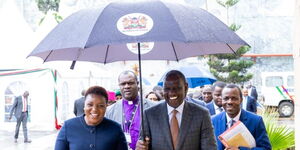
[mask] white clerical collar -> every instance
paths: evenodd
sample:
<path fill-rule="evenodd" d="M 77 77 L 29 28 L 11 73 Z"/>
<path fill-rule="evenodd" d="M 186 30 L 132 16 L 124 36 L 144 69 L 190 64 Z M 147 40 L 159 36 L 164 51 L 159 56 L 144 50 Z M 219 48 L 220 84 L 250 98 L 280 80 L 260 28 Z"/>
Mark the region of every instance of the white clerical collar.
<path fill-rule="evenodd" d="M 176 108 L 175 109 L 181 114 L 183 113 L 183 109 L 185 101 L 184 99 L 183 102 Z M 174 109 L 173 107 L 171 107 L 167 102 L 167 106 L 168 114 L 171 114 Z"/>

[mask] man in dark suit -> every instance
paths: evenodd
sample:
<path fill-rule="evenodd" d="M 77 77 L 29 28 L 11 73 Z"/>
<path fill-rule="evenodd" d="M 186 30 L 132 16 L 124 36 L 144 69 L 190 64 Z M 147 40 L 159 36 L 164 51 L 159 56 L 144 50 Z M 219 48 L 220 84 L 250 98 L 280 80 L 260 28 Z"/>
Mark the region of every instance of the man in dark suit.
<path fill-rule="evenodd" d="M 27 91 L 26 90 L 23 94 L 23 96 L 19 96 L 15 98 L 14 102 L 10 111 L 9 121 L 12 117 L 13 112 L 15 117 L 16 117 L 17 121 L 14 138 L 15 139 L 14 142 L 17 143 L 18 136 L 19 134 L 19 130 L 21 123 L 22 123 L 24 138 L 24 143 L 31 143 L 31 140 L 28 139 L 27 127 L 28 109 L 28 100 L 29 92 Z"/>
<path fill-rule="evenodd" d="M 203 100 L 206 104 L 210 103 L 213 99 L 212 93 L 212 89 L 211 85 L 205 85 L 202 91 L 202 96 Z"/>
<path fill-rule="evenodd" d="M 242 108 L 245 110 L 255 113 L 257 112 L 257 108 L 256 101 L 253 97 L 248 95 L 248 89 L 244 88 L 242 91 L 243 93 L 243 97 Z"/>
<path fill-rule="evenodd" d="M 256 101 L 258 98 L 258 94 L 255 86 L 253 86 L 251 82 L 250 83 L 247 87 L 248 91 L 249 92 L 251 97 L 253 97 Z"/>
<path fill-rule="evenodd" d="M 84 114 L 84 107 L 85 99 L 84 94 L 85 96 L 85 90 L 84 91 L 83 89 L 81 93 L 82 97 L 76 100 L 75 100 L 74 104 L 74 108 L 73 113 L 74 111 L 75 116 L 79 116 L 83 114 Z"/>
<path fill-rule="evenodd" d="M 222 104 L 225 111 L 213 117 L 212 120 L 214 126 L 215 136 L 217 137 L 220 135 L 235 122 L 240 121 L 245 125 L 250 132 L 254 138 L 256 142 L 256 147 L 252 149 L 263 150 L 271 150 L 271 146 L 266 130 L 262 117 L 244 110 L 241 108 L 242 98 L 242 93 L 239 87 L 233 84 L 232 84 L 225 86 L 225 87 L 222 92 Z M 226 147 L 222 144 L 218 138 L 217 139 L 218 150 L 245 150 L 250 148 L 242 147 Z"/>
<path fill-rule="evenodd" d="M 203 107 L 197 105 L 184 100 L 186 96 L 188 89 L 188 85 L 183 74 L 176 70 L 171 70 L 166 74 L 164 84 L 164 95 L 165 101 L 159 104 L 149 108 L 145 110 L 144 115 L 145 130 L 144 133 L 145 141 L 141 140 L 137 141 L 137 150 L 149 149 L 156 150 L 216 150 L 216 143 L 215 138 L 213 134 L 213 129 L 210 118 L 208 110 Z"/>
<path fill-rule="evenodd" d="M 222 102 L 222 91 L 223 89 L 226 85 L 226 83 L 219 81 L 217 82 L 215 82 L 212 87 L 212 91 L 213 101 L 212 101 L 206 105 L 206 107 L 209 111 L 211 116 L 221 113 L 223 111 Z"/>

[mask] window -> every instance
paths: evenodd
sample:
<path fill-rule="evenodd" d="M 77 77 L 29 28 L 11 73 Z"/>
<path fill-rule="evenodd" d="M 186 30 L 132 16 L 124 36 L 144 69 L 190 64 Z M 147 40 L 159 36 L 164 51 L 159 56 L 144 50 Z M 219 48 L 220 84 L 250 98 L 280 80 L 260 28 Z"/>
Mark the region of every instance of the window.
<path fill-rule="evenodd" d="M 268 87 L 272 87 L 279 86 L 283 85 L 284 81 L 283 83 L 283 77 L 279 76 L 269 76 L 267 77 L 266 78 L 266 86 Z"/>
<path fill-rule="evenodd" d="M 287 86 L 290 87 L 294 87 L 294 76 L 291 75 L 287 77 Z"/>

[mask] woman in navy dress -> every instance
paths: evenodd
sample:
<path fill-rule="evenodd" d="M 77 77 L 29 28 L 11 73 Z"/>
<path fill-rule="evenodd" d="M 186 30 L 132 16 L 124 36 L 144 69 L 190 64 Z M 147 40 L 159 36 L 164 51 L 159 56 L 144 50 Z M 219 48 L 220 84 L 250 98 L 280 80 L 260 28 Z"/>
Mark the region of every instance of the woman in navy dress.
<path fill-rule="evenodd" d="M 104 117 L 107 105 L 108 97 L 107 93 L 105 89 L 99 86 L 93 86 L 88 89 L 85 94 L 85 98 L 84 115 L 74 118 L 67 120 L 64 124 L 56 139 L 55 150 L 128 150 L 127 144 L 124 133 L 122 131 L 121 126 L 117 123 Z"/>

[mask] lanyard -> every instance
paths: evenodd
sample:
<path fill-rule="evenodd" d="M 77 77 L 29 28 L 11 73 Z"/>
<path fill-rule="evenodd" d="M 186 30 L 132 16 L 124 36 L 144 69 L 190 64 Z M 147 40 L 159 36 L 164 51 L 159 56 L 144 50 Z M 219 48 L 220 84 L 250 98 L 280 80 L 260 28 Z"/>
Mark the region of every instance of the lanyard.
<path fill-rule="evenodd" d="M 123 131 L 129 133 L 130 130 L 132 126 L 133 122 L 134 119 L 136 114 L 137 114 L 137 112 L 139 105 L 139 101 L 136 105 L 135 103 L 132 113 L 131 112 L 130 117 L 128 121 L 126 120 L 125 107 L 123 102 L 123 116 L 122 123 Z"/>

